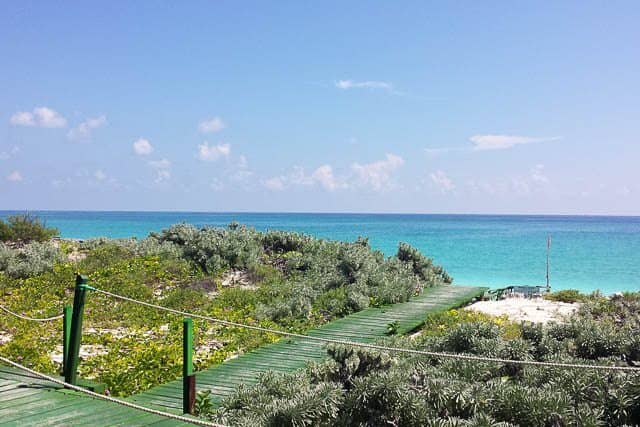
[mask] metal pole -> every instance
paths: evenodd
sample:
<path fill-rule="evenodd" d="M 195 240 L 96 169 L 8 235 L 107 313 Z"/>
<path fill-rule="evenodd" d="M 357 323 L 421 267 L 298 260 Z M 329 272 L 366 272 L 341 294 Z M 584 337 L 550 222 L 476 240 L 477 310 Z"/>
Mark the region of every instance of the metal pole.
<path fill-rule="evenodd" d="M 70 334 L 71 329 L 72 313 L 72 307 L 69 305 L 65 305 L 63 311 L 63 371 L 62 369 L 63 375 L 66 373 L 68 361 L 68 357 Z"/>
<path fill-rule="evenodd" d="M 67 362 L 65 373 L 65 382 L 75 385 L 77 384 L 77 370 L 79 362 L 79 355 L 81 340 L 83 315 L 86 292 L 89 289 L 87 284 L 88 280 L 85 276 L 77 275 L 74 297 L 72 316 Z"/>
<path fill-rule="evenodd" d="M 551 236 L 548 236 L 547 243 L 547 247 L 546 266 L 546 286 L 548 290 L 550 286 L 549 283 L 549 258 L 551 243 Z"/>
<path fill-rule="evenodd" d="M 183 321 L 183 413 L 194 414 L 195 400 L 195 391 L 196 387 L 195 380 L 195 375 L 193 375 L 193 362 L 192 358 L 193 350 L 193 322 L 191 318 L 184 318 Z"/>

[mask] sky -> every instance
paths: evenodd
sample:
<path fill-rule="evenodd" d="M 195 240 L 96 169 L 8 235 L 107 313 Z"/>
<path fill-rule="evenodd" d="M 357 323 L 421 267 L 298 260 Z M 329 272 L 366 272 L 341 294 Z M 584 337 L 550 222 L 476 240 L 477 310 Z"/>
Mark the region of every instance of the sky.
<path fill-rule="evenodd" d="M 576 214 L 640 215 L 640 4 L 636 2 L 514 2 L 338 1 L 70 2 L 19 2 L 0 4 L 0 209 L 351 212 Z"/>

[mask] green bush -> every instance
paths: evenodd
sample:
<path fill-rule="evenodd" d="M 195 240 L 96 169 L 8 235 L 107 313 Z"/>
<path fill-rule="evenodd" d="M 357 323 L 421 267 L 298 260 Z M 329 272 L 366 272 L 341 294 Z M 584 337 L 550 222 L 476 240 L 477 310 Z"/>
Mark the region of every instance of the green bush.
<path fill-rule="evenodd" d="M 54 228 L 48 228 L 44 222 L 37 217 L 27 214 L 9 216 L 6 221 L 0 220 L 0 242 L 16 242 L 20 243 L 41 242 L 47 241 L 54 237 L 59 235 L 59 231 Z"/>
<path fill-rule="evenodd" d="M 576 356 L 586 359 L 595 359 L 607 357 L 614 355 L 620 355 L 622 352 L 623 339 L 616 328 L 612 325 L 592 322 L 590 321 L 582 321 L 578 327 L 578 333 L 575 338 Z"/>
<path fill-rule="evenodd" d="M 397 254 L 397 258 L 401 261 L 410 264 L 413 269 L 414 273 L 423 279 L 429 282 L 437 282 L 441 281 L 448 284 L 452 283 L 453 279 L 439 266 L 434 266 L 431 260 L 423 255 L 416 249 L 405 243 L 400 243 Z"/>
<path fill-rule="evenodd" d="M 235 415 L 230 420 L 243 420 L 255 425 L 273 425 L 260 414 L 278 412 L 271 406 L 274 401 L 280 409 L 289 408 L 297 402 L 295 389 L 304 394 L 322 384 L 334 384 L 338 400 L 331 402 L 332 415 L 325 419 L 308 412 L 307 424 L 341 426 L 405 425 L 410 426 L 617 426 L 640 425 L 640 374 L 629 372 L 609 372 L 530 366 L 515 364 L 456 360 L 395 353 L 390 354 L 339 346 L 328 348 L 328 361 L 309 365 L 304 371 L 278 377 L 279 387 L 291 386 L 285 391 L 268 387 L 261 380 L 255 388 L 244 389 L 239 393 L 247 403 L 243 408 L 227 406 L 237 398 L 228 398 L 214 418 L 219 420 L 230 411 Z M 606 311 L 597 311 L 603 320 L 595 321 L 590 310 L 580 311 L 570 323 L 542 325 L 518 324 L 464 310 L 451 310 L 428 319 L 423 333 L 411 338 L 389 337 L 384 340 L 385 345 L 451 353 L 472 353 L 514 360 L 543 360 L 570 363 L 626 364 L 618 356 L 624 353 L 632 360 L 637 351 L 635 320 L 627 311 L 635 305 L 636 295 L 622 296 L 623 303 L 612 298 Z M 585 306 L 594 303 L 601 307 L 600 295 L 585 298 Z"/>
<path fill-rule="evenodd" d="M 371 304 L 378 305 L 395 303 L 405 301 L 426 287 L 447 284 L 451 281 L 444 271 L 409 245 L 401 244 L 397 256 L 385 258 L 383 254 L 370 248 L 366 239 L 361 238 L 352 243 L 321 240 L 303 234 L 279 231 L 258 232 L 238 224 L 232 224 L 225 228 L 197 228 L 184 224 L 179 224 L 150 236 L 148 240 L 155 240 L 159 246 L 155 248 L 143 240 L 145 246 L 151 246 L 156 253 L 167 244 L 167 252 L 191 261 L 206 274 L 220 274 L 227 270 L 242 270 L 249 273 L 253 281 L 267 287 L 261 292 L 264 297 L 258 308 L 258 316 L 283 323 L 292 318 L 309 318 L 319 315 L 329 318 L 348 314 L 365 308 Z M 268 266 L 280 274 L 265 274 Z"/>
<path fill-rule="evenodd" d="M 548 300 L 567 303 L 571 303 L 580 302 L 585 300 L 585 296 L 577 290 L 573 289 L 568 289 L 566 290 L 562 290 L 551 293 L 544 295 L 544 298 Z"/>
<path fill-rule="evenodd" d="M 448 332 L 444 337 L 443 345 L 448 350 L 459 353 L 466 352 L 476 352 L 479 343 L 483 339 L 496 340 L 500 335 L 500 331 L 499 327 L 492 323 L 488 322 L 479 322 L 475 323 L 463 323 L 458 325 Z"/>
<path fill-rule="evenodd" d="M 58 248 L 48 242 L 43 243 L 33 242 L 19 249 L 12 249 L 0 243 L 0 270 L 8 276 L 12 278 L 25 278 L 37 275 L 49 271 L 53 270 L 55 263 L 62 260 L 62 254 Z"/>

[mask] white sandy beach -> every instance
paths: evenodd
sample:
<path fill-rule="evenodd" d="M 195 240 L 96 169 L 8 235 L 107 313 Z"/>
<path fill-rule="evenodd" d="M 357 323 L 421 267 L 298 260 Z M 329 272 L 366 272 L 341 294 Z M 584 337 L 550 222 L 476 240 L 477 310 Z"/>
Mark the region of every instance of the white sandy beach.
<path fill-rule="evenodd" d="M 506 315 L 510 319 L 516 321 L 527 321 L 539 323 L 546 323 L 550 321 L 561 321 L 566 317 L 570 315 L 579 307 L 579 303 L 567 303 L 551 301 L 540 298 L 531 299 L 514 297 L 496 301 L 478 301 L 464 308 L 473 310 L 496 316 Z"/>

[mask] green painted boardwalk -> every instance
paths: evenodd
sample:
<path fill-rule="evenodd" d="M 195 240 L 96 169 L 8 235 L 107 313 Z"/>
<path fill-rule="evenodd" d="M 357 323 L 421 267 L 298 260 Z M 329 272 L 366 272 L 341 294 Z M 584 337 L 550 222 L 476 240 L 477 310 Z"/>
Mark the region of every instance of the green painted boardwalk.
<path fill-rule="evenodd" d="M 139 425 L 172 426 L 185 424 L 63 389 L 59 386 L 14 369 L 0 365 L 0 426 L 75 426 L 80 425 L 103 426 L 135 426 Z M 428 314 L 460 306 L 484 292 L 485 288 L 454 286 L 431 288 L 411 301 L 382 308 L 370 308 L 344 318 L 333 321 L 309 332 L 313 336 L 333 339 L 370 343 L 384 337 L 389 323 L 397 321 L 400 333 L 411 331 L 419 326 Z M 320 361 L 326 358 L 324 344 L 320 342 L 285 338 L 275 343 L 266 345 L 209 369 L 196 373 L 198 390 L 207 389 L 212 390 L 212 399 L 216 405 L 226 396 L 234 392 L 239 384 L 255 384 L 259 374 L 268 370 L 290 372 L 302 368 L 310 361 Z M 182 381 L 178 380 L 157 387 L 128 399 L 136 403 L 180 415 L 182 406 Z"/>
<path fill-rule="evenodd" d="M 44 380 L 39 379 L 16 369 L 0 365 L 0 425 L 5 426 L 146 426 L 187 426 L 192 424 L 186 424 L 121 406 L 117 404 L 100 400 L 75 392 L 63 389 L 59 386 Z"/>
<path fill-rule="evenodd" d="M 420 326 L 428 314 L 460 306 L 483 293 L 487 288 L 455 286 L 448 286 L 428 289 L 419 296 L 412 298 L 409 302 L 396 304 L 382 308 L 370 308 L 344 318 L 336 320 L 308 332 L 308 335 L 338 340 L 345 340 L 366 343 L 371 343 L 385 336 L 389 323 L 398 321 L 400 333 L 408 332 Z M 196 385 L 198 390 L 208 389 L 212 391 L 211 399 L 216 406 L 224 397 L 234 392 L 237 386 L 241 384 L 250 385 L 256 383 L 259 374 L 268 370 L 280 372 L 291 372 L 304 367 L 310 361 L 321 361 L 327 357 L 324 343 L 315 341 L 284 338 L 275 343 L 266 345 L 209 369 L 197 373 Z M 182 407 L 182 380 L 177 380 L 154 388 L 130 398 L 133 402 L 146 406 L 154 407 L 170 412 L 178 413 Z"/>

